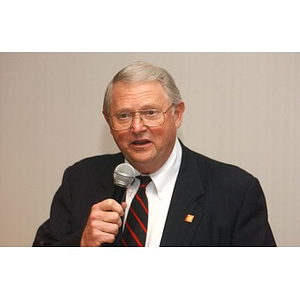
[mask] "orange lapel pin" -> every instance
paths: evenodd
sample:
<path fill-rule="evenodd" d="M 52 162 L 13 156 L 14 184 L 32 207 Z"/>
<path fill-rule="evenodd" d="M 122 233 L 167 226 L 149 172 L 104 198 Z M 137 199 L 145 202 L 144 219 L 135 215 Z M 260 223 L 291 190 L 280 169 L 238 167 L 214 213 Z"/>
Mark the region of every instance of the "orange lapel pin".
<path fill-rule="evenodd" d="M 192 223 L 194 219 L 195 216 L 190 214 L 186 214 L 188 215 L 185 217 L 185 222 Z"/>

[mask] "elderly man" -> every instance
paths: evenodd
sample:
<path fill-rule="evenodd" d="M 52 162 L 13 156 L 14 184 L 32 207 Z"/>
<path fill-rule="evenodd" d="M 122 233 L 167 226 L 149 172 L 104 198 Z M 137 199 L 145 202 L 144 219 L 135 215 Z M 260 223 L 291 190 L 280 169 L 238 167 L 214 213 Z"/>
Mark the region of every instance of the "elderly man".
<path fill-rule="evenodd" d="M 33 246 L 198 246 L 275 246 L 274 238 L 268 222 L 266 202 L 258 180 L 251 175 L 237 167 L 212 160 L 188 149 L 177 139 L 177 130 L 181 125 L 185 108 L 178 89 L 173 79 L 166 70 L 143 62 L 136 62 L 121 70 L 107 86 L 103 107 L 103 114 L 110 128 L 110 132 L 121 152 L 114 155 L 104 155 L 85 159 L 66 169 L 61 186 L 53 199 L 50 218 L 39 228 Z M 117 166 L 124 161 L 133 167 L 137 177 L 127 189 L 123 202 L 119 203 L 112 198 L 114 186 L 112 173 Z"/>

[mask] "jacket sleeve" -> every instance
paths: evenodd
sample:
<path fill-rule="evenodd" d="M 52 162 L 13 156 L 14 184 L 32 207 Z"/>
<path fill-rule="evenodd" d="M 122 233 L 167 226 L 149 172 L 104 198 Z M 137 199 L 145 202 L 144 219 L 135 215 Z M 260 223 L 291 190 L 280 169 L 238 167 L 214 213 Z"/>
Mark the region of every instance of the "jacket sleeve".
<path fill-rule="evenodd" d="M 246 190 L 244 195 L 242 204 L 239 211 L 235 228 L 233 235 L 233 246 L 276 246 L 276 245 L 268 220 L 266 202 L 263 192 L 258 180 L 254 177 L 250 184 Z"/>
<path fill-rule="evenodd" d="M 51 206 L 50 217 L 45 223 L 40 226 L 36 234 L 33 246 L 80 246 L 82 231 L 73 232 L 72 223 L 72 195 L 70 187 L 69 178 L 69 167 L 64 174 L 62 183 L 55 195 Z"/>

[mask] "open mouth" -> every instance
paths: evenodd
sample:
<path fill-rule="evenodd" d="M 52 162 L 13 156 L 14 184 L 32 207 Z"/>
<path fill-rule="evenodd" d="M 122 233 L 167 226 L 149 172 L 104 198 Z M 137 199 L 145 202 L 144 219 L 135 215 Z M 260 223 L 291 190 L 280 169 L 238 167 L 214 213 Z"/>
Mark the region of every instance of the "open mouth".
<path fill-rule="evenodd" d="M 145 139 L 146 140 L 137 140 L 131 143 L 135 146 L 143 146 L 148 144 L 151 143 L 150 141 Z"/>

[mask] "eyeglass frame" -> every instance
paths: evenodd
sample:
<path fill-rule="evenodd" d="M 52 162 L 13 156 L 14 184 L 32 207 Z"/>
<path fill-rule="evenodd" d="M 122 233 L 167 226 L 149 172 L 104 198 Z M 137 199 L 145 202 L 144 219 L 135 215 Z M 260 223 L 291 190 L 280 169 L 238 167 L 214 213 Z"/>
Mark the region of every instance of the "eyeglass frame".
<path fill-rule="evenodd" d="M 153 108 L 146 110 L 141 110 L 130 112 L 127 113 L 131 116 L 131 122 L 129 127 L 125 129 L 117 129 L 113 128 L 112 122 L 112 118 L 119 114 L 114 114 L 107 118 L 107 120 L 109 123 L 112 130 L 117 132 L 124 131 L 125 131 L 131 128 L 136 114 L 138 114 L 138 115 L 144 126 L 151 128 L 159 127 L 163 125 L 164 124 L 166 120 L 165 115 L 170 109 L 172 107 L 176 105 L 177 104 L 173 103 L 164 111 L 163 111 L 160 109 L 154 109 L 162 113 L 163 115 L 164 120 L 163 121 L 160 125 L 154 126 L 150 126 L 145 124 L 143 118 L 141 117 L 141 113 L 155 108 Z"/>

